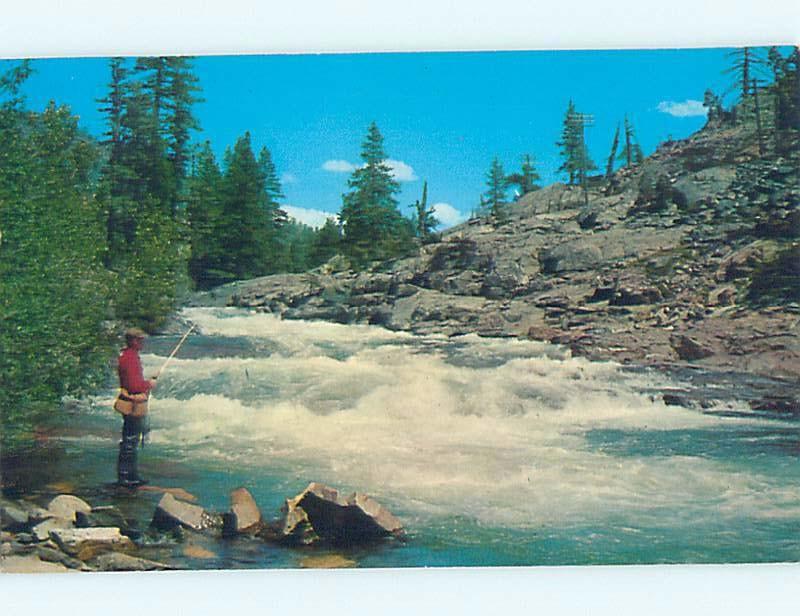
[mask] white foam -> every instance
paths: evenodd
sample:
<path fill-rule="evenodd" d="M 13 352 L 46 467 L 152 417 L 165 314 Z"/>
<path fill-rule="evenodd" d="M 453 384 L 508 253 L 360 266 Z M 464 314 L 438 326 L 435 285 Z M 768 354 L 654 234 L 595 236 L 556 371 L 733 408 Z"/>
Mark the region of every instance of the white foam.
<path fill-rule="evenodd" d="M 373 493 L 425 517 L 451 511 L 474 516 L 485 522 L 523 527 L 552 523 L 579 523 L 633 513 L 640 521 L 673 509 L 675 516 L 738 515 L 737 506 L 778 512 L 800 497 L 797 487 L 778 489 L 770 478 L 734 471 L 718 462 L 694 456 L 615 456 L 589 446 L 586 435 L 595 428 L 643 432 L 712 428 L 755 421 L 714 417 L 655 401 L 637 391 L 654 386 L 646 375 L 630 375 L 611 363 L 594 363 L 562 355 L 558 360 L 543 345 L 470 338 L 460 339 L 462 357 L 489 356 L 506 362 L 496 367 L 465 367 L 453 361 L 444 341 L 423 341 L 373 328 L 285 322 L 267 316 L 193 309 L 188 316 L 201 323 L 203 331 L 234 336 L 255 332 L 295 351 L 258 358 L 176 360 L 152 404 L 153 441 L 182 447 L 189 456 L 213 457 L 253 469 L 302 467 L 308 478 Z M 345 359 L 334 359 L 313 350 L 321 341 L 349 349 Z"/>

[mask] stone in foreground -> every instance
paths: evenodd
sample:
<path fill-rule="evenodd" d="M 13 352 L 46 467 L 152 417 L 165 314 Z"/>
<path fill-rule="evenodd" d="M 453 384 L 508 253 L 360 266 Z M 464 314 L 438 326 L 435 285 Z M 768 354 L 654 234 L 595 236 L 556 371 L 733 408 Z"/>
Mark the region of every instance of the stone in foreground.
<path fill-rule="evenodd" d="M 184 527 L 199 531 L 208 529 L 216 525 L 215 520 L 201 506 L 195 505 L 178 500 L 171 493 L 166 493 L 159 502 L 155 511 L 152 521 L 152 525 L 160 530 L 170 530 L 178 526 Z"/>
<path fill-rule="evenodd" d="M 401 537 L 403 530 L 401 522 L 385 508 L 367 495 L 355 493 L 347 498 L 341 497 L 336 489 L 314 482 L 292 499 L 287 499 L 284 509 L 284 516 L 282 532 L 285 537 L 291 537 L 302 531 L 305 525 L 310 526 L 319 538 L 332 543 L 347 544 L 368 542 L 392 535 Z"/>
<path fill-rule="evenodd" d="M 230 493 L 231 505 L 231 512 L 223 517 L 224 524 L 223 533 L 229 535 L 240 533 L 254 533 L 261 529 L 262 523 L 262 516 L 259 507 L 250 493 L 246 488 L 242 487 L 234 490 Z"/>
<path fill-rule="evenodd" d="M 133 548 L 133 542 L 127 537 L 121 534 L 119 528 L 107 527 L 100 527 L 96 528 L 86 528 L 58 529 L 51 531 L 51 536 L 62 550 L 68 554 L 75 555 L 86 553 L 87 549 L 93 551 L 101 551 Z"/>
<path fill-rule="evenodd" d="M 56 497 L 49 503 L 47 508 L 51 515 L 55 517 L 67 520 L 71 522 L 75 522 L 77 513 L 88 514 L 92 509 L 90 505 L 78 497 L 70 495 L 63 494 Z"/>
<path fill-rule="evenodd" d="M 172 568 L 162 563 L 132 556 L 127 554 L 115 552 L 108 552 L 98 555 L 89 562 L 92 566 L 101 571 L 142 571 L 165 570 Z"/>

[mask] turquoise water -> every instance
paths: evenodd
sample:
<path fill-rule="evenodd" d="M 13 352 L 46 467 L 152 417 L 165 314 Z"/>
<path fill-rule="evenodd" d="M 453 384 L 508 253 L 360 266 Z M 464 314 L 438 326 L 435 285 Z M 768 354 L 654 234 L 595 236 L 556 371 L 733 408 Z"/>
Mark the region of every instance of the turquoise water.
<path fill-rule="evenodd" d="M 313 481 L 370 494 L 401 518 L 408 530 L 408 540 L 335 553 L 361 567 L 767 562 L 800 560 L 800 439 L 797 421 L 754 416 L 734 391 L 725 391 L 704 411 L 665 405 L 653 392 L 687 386 L 667 376 L 572 358 L 565 351 L 540 343 L 497 339 L 417 337 L 370 327 L 284 321 L 231 309 L 186 309 L 184 316 L 200 327 L 162 378 L 151 405 L 151 438 L 141 455 L 141 467 L 154 484 L 186 488 L 208 509 L 227 510 L 229 490 L 241 485 L 249 487 L 267 518 L 277 517 L 281 503 Z M 143 494 L 123 500 L 104 486 L 113 481 L 119 419 L 109 409 L 111 390 L 65 412 L 55 441 L 61 450 L 57 472 L 101 500 L 114 501 L 145 526 L 159 495 Z M 196 538 L 209 553 L 201 559 L 184 554 L 185 545 L 153 546 L 152 557 L 179 557 L 190 568 L 297 567 L 329 551 L 280 549 L 249 538 L 221 542 Z M 147 372 L 158 367 L 178 337 L 150 338 L 144 357 Z"/>

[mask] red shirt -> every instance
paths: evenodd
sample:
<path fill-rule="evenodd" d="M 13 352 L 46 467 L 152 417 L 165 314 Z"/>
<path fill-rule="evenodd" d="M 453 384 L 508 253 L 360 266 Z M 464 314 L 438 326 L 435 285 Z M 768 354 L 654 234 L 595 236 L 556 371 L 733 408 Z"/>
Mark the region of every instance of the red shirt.
<path fill-rule="evenodd" d="M 149 382 L 144 379 L 141 361 L 137 351 L 131 348 L 124 348 L 120 354 L 118 360 L 118 371 L 120 382 L 120 386 L 125 389 L 131 394 L 148 393 L 152 388 Z"/>

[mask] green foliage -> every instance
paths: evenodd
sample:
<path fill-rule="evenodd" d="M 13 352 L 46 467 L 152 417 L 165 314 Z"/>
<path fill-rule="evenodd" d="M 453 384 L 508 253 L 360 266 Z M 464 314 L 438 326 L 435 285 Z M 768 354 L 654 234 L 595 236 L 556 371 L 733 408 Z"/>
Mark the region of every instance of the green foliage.
<path fill-rule="evenodd" d="M 522 159 L 522 163 L 520 172 L 511 174 L 506 177 L 508 184 L 513 184 L 518 186 L 522 196 L 539 189 L 537 182 L 541 179 L 535 168 L 535 160 L 533 156 L 529 154 L 525 154 Z"/>
<path fill-rule="evenodd" d="M 493 161 L 490 169 L 486 176 L 486 181 L 487 191 L 481 196 L 481 209 L 487 209 L 498 224 L 502 224 L 508 220 L 508 214 L 507 210 L 508 204 L 506 193 L 507 193 L 509 183 L 505 175 L 502 165 L 496 156 Z"/>
<path fill-rule="evenodd" d="M 612 142 L 611 150 L 606 166 L 606 171 L 605 176 L 607 179 L 611 177 L 614 171 L 614 163 L 616 159 L 619 142 L 620 127 L 618 123 L 617 125 Z"/>
<path fill-rule="evenodd" d="M 585 187 L 587 173 L 597 168 L 590 158 L 585 138 L 586 116 L 577 111 L 571 99 L 564 117 L 561 141 L 557 142 L 563 161 L 557 172 L 568 174 L 568 184 L 573 185 L 577 183 Z"/>
<path fill-rule="evenodd" d="M 348 183 L 350 191 L 343 195 L 343 203 L 340 216 L 344 231 L 342 247 L 344 253 L 356 267 L 363 267 L 372 261 L 388 259 L 408 253 L 413 247 L 414 229 L 412 223 L 401 215 L 397 208 L 398 203 L 395 196 L 400 190 L 399 184 L 394 179 L 386 162 L 387 157 L 383 147 L 383 137 L 373 121 L 363 142 L 361 156 L 365 164 L 354 171 Z"/>
<path fill-rule="evenodd" d="M 309 253 L 309 266 L 316 267 L 326 262 L 333 257 L 341 252 L 342 246 L 341 227 L 334 220 L 329 218 L 321 228 L 316 232 L 311 245 Z"/>
<path fill-rule="evenodd" d="M 0 425 L 4 444 L 9 444 L 9 438 L 28 432 L 63 394 L 77 395 L 93 384 L 100 373 L 108 342 L 102 323 L 108 316 L 109 278 L 101 263 L 105 232 L 100 208 L 93 198 L 92 180 L 99 149 L 79 133 L 76 119 L 66 107 L 49 106 L 42 114 L 20 111 L 21 99 L 12 92 L 9 100 L 0 107 L 0 290 Z M 4 78 L 4 83 L 21 84 L 19 71 Z"/>
<path fill-rule="evenodd" d="M 644 158 L 643 151 L 637 140 L 634 127 L 626 115 L 624 119 L 624 136 L 625 140 L 623 149 L 618 158 L 625 163 L 625 167 L 628 168 L 641 164 Z"/>
<path fill-rule="evenodd" d="M 417 200 L 413 206 L 415 210 L 412 220 L 415 230 L 416 237 L 424 243 L 432 241 L 435 238 L 434 229 L 441 223 L 436 219 L 433 207 L 429 208 L 427 204 L 427 180 L 423 184 L 423 191 L 421 200 Z"/>

